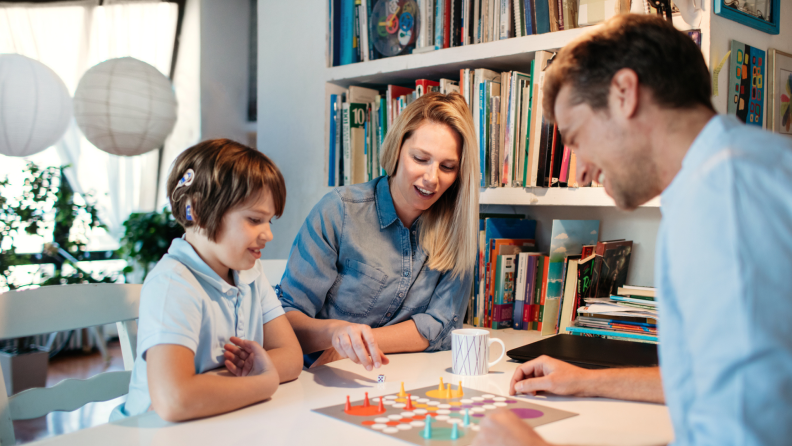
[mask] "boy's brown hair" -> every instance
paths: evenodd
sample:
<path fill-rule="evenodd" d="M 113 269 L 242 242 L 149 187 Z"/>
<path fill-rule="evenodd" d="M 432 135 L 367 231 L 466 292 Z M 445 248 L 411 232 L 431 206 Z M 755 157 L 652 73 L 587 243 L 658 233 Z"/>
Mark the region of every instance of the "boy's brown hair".
<path fill-rule="evenodd" d="M 277 166 L 263 153 L 234 141 L 226 139 L 215 139 L 201 142 L 182 152 L 175 160 L 167 182 L 167 191 L 175 219 L 186 228 L 194 225 L 205 230 L 209 239 L 215 242 L 221 226 L 223 217 L 229 210 L 246 202 L 267 190 L 271 192 L 276 216 L 281 217 L 285 206 L 286 194 L 285 181 Z M 189 186 L 177 187 L 179 182 L 184 176 L 188 169 L 194 170 L 194 179 Z M 186 207 L 190 201 L 192 221 L 187 220 Z"/>
<path fill-rule="evenodd" d="M 612 78 L 620 69 L 627 68 L 633 70 L 638 76 L 641 85 L 649 88 L 655 101 L 661 106 L 674 109 L 680 109 L 703 105 L 714 112 L 711 100 L 711 84 L 709 72 L 700 49 L 689 36 L 675 29 L 671 23 L 657 16 L 649 15 L 626 14 L 617 16 L 605 22 L 602 27 L 570 43 L 559 52 L 547 70 L 544 86 L 544 100 L 542 105 L 546 118 L 555 121 L 554 109 L 559 90 L 568 83 L 572 88 L 572 105 L 585 103 L 595 110 L 606 109 Z"/>

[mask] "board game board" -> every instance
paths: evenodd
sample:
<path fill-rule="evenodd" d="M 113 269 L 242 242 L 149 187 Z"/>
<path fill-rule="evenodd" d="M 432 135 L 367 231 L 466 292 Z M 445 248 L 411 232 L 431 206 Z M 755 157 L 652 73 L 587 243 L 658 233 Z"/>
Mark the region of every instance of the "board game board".
<path fill-rule="evenodd" d="M 502 407 L 508 408 L 534 427 L 575 416 L 577 414 L 530 403 L 514 398 L 500 396 L 458 386 L 454 390 L 450 384 L 444 386 L 441 379 L 439 385 L 415 389 L 405 392 L 403 382 L 399 393 L 372 398 L 365 394 L 366 399 L 350 402 L 348 395 L 346 403 L 312 410 L 365 429 L 370 429 L 418 445 L 467 445 L 472 442 L 479 428 L 478 423 L 488 412 Z"/>

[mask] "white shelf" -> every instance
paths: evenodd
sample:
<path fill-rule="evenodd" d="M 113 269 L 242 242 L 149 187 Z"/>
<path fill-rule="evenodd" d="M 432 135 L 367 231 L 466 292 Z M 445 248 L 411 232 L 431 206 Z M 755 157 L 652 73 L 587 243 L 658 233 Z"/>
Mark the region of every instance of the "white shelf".
<path fill-rule="evenodd" d="M 458 78 L 460 69 L 469 68 L 487 68 L 497 71 L 517 70 L 528 71 L 536 51 L 559 49 L 588 30 L 588 27 L 508 39 L 498 41 L 431 51 L 431 52 L 385 58 L 373 61 L 328 68 L 326 74 L 326 81 L 346 87 L 350 85 L 375 84 L 380 85 L 414 83 L 415 79 L 425 78 L 436 79 L 441 77 Z"/>
<path fill-rule="evenodd" d="M 546 206 L 615 206 L 613 199 L 607 195 L 603 187 L 564 188 L 560 187 L 548 188 L 520 188 L 502 187 L 500 188 L 490 188 L 482 189 L 480 193 L 480 204 L 491 205 L 523 205 Z M 641 207 L 660 207 L 660 201 L 659 196 L 646 203 Z"/>

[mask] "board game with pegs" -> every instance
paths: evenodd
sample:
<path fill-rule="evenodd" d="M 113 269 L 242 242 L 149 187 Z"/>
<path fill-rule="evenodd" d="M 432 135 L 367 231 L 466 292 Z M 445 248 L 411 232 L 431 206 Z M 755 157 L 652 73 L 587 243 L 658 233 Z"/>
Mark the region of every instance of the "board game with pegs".
<path fill-rule="evenodd" d="M 398 393 L 372 398 L 366 392 L 363 400 L 351 402 L 348 395 L 344 404 L 315 409 L 313 411 L 360 427 L 377 431 L 417 445 L 469 445 L 479 429 L 478 423 L 490 411 L 500 408 L 508 408 L 531 425 L 535 427 L 578 415 L 573 413 L 534 404 L 513 398 L 500 396 L 462 387 L 461 383 L 454 389 L 440 379 L 439 385 L 405 391 L 403 382 Z"/>

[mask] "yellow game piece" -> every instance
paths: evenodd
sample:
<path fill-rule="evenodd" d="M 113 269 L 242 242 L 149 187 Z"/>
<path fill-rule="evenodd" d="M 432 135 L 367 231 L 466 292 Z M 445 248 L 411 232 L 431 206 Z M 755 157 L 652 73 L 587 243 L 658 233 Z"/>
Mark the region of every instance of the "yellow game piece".
<path fill-rule="evenodd" d="M 459 383 L 457 391 L 455 396 L 458 398 L 460 398 L 464 396 L 463 388 L 462 385 L 462 381 L 459 381 Z"/>
<path fill-rule="evenodd" d="M 400 391 L 397 395 L 401 397 L 405 397 L 407 395 L 404 388 L 404 382 L 401 382 L 401 386 Z"/>
<path fill-rule="evenodd" d="M 448 383 L 446 389 L 445 394 L 445 398 L 448 399 L 449 399 L 453 398 L 452 394 L 451 385 L 452 384 Z"/>
<path fill-rule="evenodd" d="M 445 391 L 444 390 L 444 385 L 442 377 L 440 377 L 438 390 L 441 392 Z"/>

